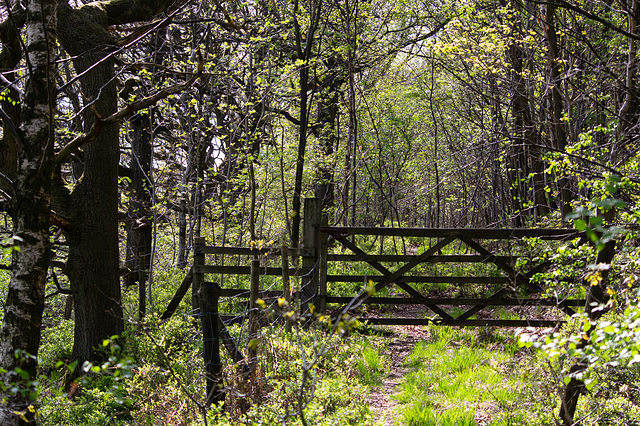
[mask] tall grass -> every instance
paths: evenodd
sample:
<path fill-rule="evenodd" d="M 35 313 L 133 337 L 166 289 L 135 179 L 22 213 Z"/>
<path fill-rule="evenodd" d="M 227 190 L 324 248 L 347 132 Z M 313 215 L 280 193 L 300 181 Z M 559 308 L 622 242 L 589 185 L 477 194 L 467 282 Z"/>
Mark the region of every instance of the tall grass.
<path fill-rule="evenodd" d="M 526 408 L 527 397 L 521 385 L 522 377 L 518 370 L 506 368 L 512 356 L 493 343 L 487 344 L 479 340 L 475 330 L 438 327 L 429 327 L 431 339 L 417 343 L 405 364 L 409 371 L 394 397 L 401 405 L 402 425 L 410 426 L 425 425 L 477 425 L 476 418 L 483 418 L 482 424 L 504 424 L 505 417 L 500 407 L 509 407 L 510 416 L 524 421 L 528 419 Z M 487 423 L 487 418 L 494 422 Z"/>
<path fill-rule="evenodd" d="M 357 363 L 357 367 L 363 383 L 370 386 L 374 386 L 381 385 L 384 374 L 384 363 L 378 349 L 370 346 L 367 344 L 363 349 L 361 358 Z"/>

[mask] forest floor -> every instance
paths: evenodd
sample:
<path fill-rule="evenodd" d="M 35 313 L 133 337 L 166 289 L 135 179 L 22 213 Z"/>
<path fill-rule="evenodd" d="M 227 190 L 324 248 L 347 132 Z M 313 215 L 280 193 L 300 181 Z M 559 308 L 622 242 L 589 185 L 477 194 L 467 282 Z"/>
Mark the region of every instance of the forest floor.
<path fill-rule="evenodd" d="M 377 425 L 392 426 L 403 424 L 524 424 L 530 419 L 524 410 L 531 405 L 529 398 L 532 387 L 522 374 L 524 364 L 531 368 L 529 356 L 525 354 L 516 355 L 513 338 L 510 334 L 491 330 L 452 329 L 448 327 L 397 326 L 384 328 L 384 334 L 390 342 L 380 351 L 380 355 L 385 361 L 384 371 L 377 386 L 371 388 L 369 404 Z M 425 308 L 418 305 L 394 307 L 393 316 L 408 318 L 420 318 L 425 316 Z M 425 382 L 431 384 L 426 388 Z"/>

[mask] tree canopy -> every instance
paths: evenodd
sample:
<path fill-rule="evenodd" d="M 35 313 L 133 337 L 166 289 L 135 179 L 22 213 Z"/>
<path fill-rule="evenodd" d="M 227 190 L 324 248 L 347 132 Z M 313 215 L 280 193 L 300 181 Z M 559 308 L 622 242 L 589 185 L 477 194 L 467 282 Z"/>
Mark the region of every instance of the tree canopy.
<path fill-rule="evenodd" d="M 138 318 L 154 305 L 154 275 L 163 235 L 175 235 L 175 267 L 185 268 L 196 237 L 222 246 L 274 241 L 299 246 L 302 198 L 320 197 L 330 225 L 438 227 L 559 227 L 571 224 L 594 230 L 598 256 L 620 238 L 619 232 L 606 241 L 602 236 L 613 224 L 633 230 L 638 218 L 640 100 L 638 86 L 638 54 L 640 7 L 637 1 L 510 0 L 442 1 L 311 0 L 201 1 L 13 1 L 0 5 L 0 119 L 0 202 L 5 220 L 1 230 L 5 247 L 11 250 L 11 274 L 0 341 L 0 363 L 7 372 L 23 369 L 31 380 L 35 374 L 47 281 L 55 282 L 57 294 L 71 296 L 75 321 L 73 359 L 98 360 L 100 343 L 125 330 L 122 288 L 138 285 Z M 23 411 L 29 400 L 14 394 L 17 409 Z M 617 199 L 619 204 L 598 205 L 604 199 Z M 592 207 L 593 215 L 570 215 Z"/>

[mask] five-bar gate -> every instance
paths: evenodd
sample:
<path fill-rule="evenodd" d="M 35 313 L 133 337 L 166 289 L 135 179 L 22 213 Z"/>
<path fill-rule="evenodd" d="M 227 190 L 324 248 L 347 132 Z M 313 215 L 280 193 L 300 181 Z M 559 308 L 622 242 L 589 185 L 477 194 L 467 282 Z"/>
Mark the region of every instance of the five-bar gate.
<path fill-rule="evenodd" d="M 306 199 L 305 204 L 302 248 L 283 250 L 279 247 L 208 247 L 201 243 L 194 245 L 193 287 L 195 297 L 201 285 L 206 285 L 205 274 L 250 275 L 253 288 L 221 288 L 221 297 L 259 297 L 268 301 L 284 295 L 300 299 L 302 315 L 311 302 L 319 312 L 329 311 L 335 320 L 349 314 L 373 324 L 402 325 L 408 324 L 417 325 L 435 324 L 457 326 L 525 326 L 548 327 L 562 322 L 562 312 L 572 315 L 575 307 L 584 306 L 585 301 L 580 299 L 558 300 L 544 295 L 544 291 L 532 280 L 533 275 L 549 266 L 543 263 L 534 266 L 529 258 L 526 271 L 517 264 L 522 251 L 517 248 L 526 237 L 555 241 L 564 241 L 580 236 L 576 231 L 565 229 L 444 229 L 420 228 L 329 227 L 321 213 L 319 199 Z M 356 311 L 362 304 L 424 306 L 427 315 L 412 318 L 363 316 Z M 487 308 L 496 306 L 538 306 L 556 310 L 542 318 L 523 318 L 517 319 L 491 318 Z M 401 254 L 374 254 L 367 252 L 372 240 L 384 238 L 406 239 L 411 241 L 410 249 Z M 427 265 L 454 265 L 457 270 L 483 269 L 460 266 L 475 264 L 493 265 L 491 273 L 454 275 L 430 274 Z M 454 289 L 473 288 L 476 297 L 466 297 L 429 291 L 429 286 L 435 284 Z M 370 290 L 355 294 L 337 294 L 331 289 L 346 287 L 332 283 L 361 283 Z M 246 262 L 233 265 L 211 264 L 206 259 L 207 254 L 220 258 L 232 256 L 245 258 Z M 260 277 L 282 276 L 282 288 L 260 289 Z M 367 269 L 372 272 L 363 275 L 340 273 L 340 265 L 355 263 L 360 263 L 359 270 Z M 299 290 L 289 292 L 286 284 L 290 276 L 299 276 Z"/>

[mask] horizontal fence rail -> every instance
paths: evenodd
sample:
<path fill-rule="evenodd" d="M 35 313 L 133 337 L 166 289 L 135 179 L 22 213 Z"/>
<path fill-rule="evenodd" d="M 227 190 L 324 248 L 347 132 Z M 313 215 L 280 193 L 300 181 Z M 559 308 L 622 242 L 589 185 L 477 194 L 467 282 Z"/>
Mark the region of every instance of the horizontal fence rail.
<path fill-rule="evenodd" d="M 583 237 L 581 233 L 571 229 L 419 228 L 392 228 L 327 226 L 317 199 L 305 199 L 303 240 L 300 248 L 276 247 L 212 247 L 201 244 L 194 244 L 193 291 L 206 284 L 205 275 L 243 275 L 251 277 L 252 289 L 222 288 L 219 297 L 244 299 L 248 307 L 258 297 L 271 304 L 279 297 L 298 299 L 303 313 L 312 302 L 318 312 L 327 312 L 327 304 L 331 304 L 332 318 L 337 321 L 346 314 L 358 316 L 360 320 L 375 324 L 401 325 L 406 324 L 420 325 L 431 324 L 466 326 L 525 326 L 548 327 L 562 322 L 562 313 L 572 315 L 577 307 L 585 306 L 584 299 L 557 300 L 540 296 L 542 288 L 530 280 L 534 274 L 545 270 L 546 264 L 529 265 L 528 271 L 519 271 L 514 268 L 523 254 L 504 253 L 505 247 L 514 247 L 525 238 L 535 238 L 547 241 L 565 241 Z M 353 313 L 360 306 L 421 305 L 430 318 L 389 318 L 367 317 Z M 490 315 L 485 309 L 492 306 L 556 308 L 555 319 L 523 318 L 519 319 L 477 318 Z M 410 252 L 392 254 L 382 253 L 372 254 L 357 238 L 374 239 L 389 237 L 411 238 L 414 244 Z M 483 268 L 493 268 L 491 273 L 438 275 L 415 271 L 421 264 L 428 268 L 449 265 L 453 267 L 483 263 Z M 445 297 L 441 294 L 425 294 L 415 286 L 438 285 L 464 292 L 467 287 L 479 290 L 493 288 L 489 293 L 478 297 Z M 363 287 L 372 286 L 376 291 L 356 294 L 329 294 L 328 289 L 340 283 L 361 283 Z M 282 289 L 260 289 L 260 277 L 281 277 L 288 287 Z M 375 272 L 367 274 L 357 273 L 335 273 L 336 265 L 361 265 Z M 206 256 L 222 259 L 232 257 L 237 260 L 235 265 L 225 265 L 218 261 L 209 264 Z M 398 295 L 372 295 L 387 288 L 395 288 Z M 288 285 L 289 277 L 298 277 L 300 286 L 291 290 Z M 447 254 L 452 244 L 458 244 L 458 248 Z"/>
<path fill-rule="evenodd" d="M 442 238 L 461 235 L 475 239 L 503 240 L 510 239 L 535 238 L 558 240 L 571 239 L 581 236 L 580 232 L 570 229 L 544 228 L 512 228 L 508 229 L 500 228 L 404 228 L 400 227 L 396 228 L 364 227 L 343 227 L 336 226 L 332 227 L 320 227 L 320 231 L 332 235 L 368 235 L 435 238 Z"/>

